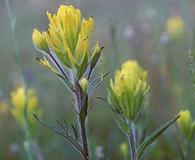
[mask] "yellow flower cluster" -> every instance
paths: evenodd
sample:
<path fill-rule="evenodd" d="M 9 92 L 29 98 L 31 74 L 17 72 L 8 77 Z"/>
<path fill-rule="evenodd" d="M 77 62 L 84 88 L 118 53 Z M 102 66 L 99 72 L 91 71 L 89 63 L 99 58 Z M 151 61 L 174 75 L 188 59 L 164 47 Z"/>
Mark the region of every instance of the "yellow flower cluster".
<path fill-rule="evenodd" d="M 181 110 L 179 114 L 180 114 L 180 118 L 177 121 L 178 125 L 180 129 L 183 133 L 184 135 L 187 139 L 191 139 L 194 136 L 195 132 L 195 121 L 192 121 L 191 115 L 189 111 L 187 110 Z"/>
<path fill-rule="evenodd" d="M 141 68 L 137 62 L 138 61 L 130 60 L 123 63 L 121 69 L 116 71 L 114 81 L 111 78 L 110 83 L 108 90 L 109 92 L 108 99 L 109 101 L 117 112 L 122 113 L 123 113 L 128 120 L 132 120 L 133 121 L 137 119 L 144 104 L 145 100 L 146 93 L 148 92 L 150 87 L 149 86 L 146 80 L 147 78 L 147 72 Z"/>
<path fill-rule="evenodd" d="M 167 21 L 166 25 L 167 31 L 171 37 L 172 38 L 174 39 L 181 38 L 184 32 L 184 28 L 185 28 L 184 22 L 182 18 L 178 16 L 174 16 L 176 17 L 170 17 Z"/>
<path fill-rule="evenodd" d="M 38 107 L 38 99 L 36 95 L 34 90 L 33 89 L 29 89 L 26 94 L 28 95 L 26 97 L 24 87 L 20 87 L 15 90 L 11 92 L 11 102 L 13 106 L 11 112 L 14 117 L 18 122 L 21 125 L 23 125 L 25 118 L 24 120 L 25 112 L 25 105 L 26 107 L 28 121 L 32 123 L 34 120 L 33 113 L 40 115 L 42 114 L 42 110 L 39 108 Z"/>
<path fill-rule="evenodd" d="M 33 41 L 35 45 L 38 49 L 43 51 L 49 53 L 51 50 L 55 52 L 56 56 L 58 57 L 62 64 L 71 69 L 73 69 L 80 73 L 76 73 L 82 75 L 85 71 L 87 67 L 89 60 L 89 39 L 92 32 L 93 28 L 94 21 L 92 17 L 85 19 L 86 18 L 81 19 L 81 14 L 80 10 L 75 8 L 72 6 L 67 6 L 61 5 L 58 10 L 56 14 L 52 15 L 49 11 L 47 14 L 49 21 L 49 27 L 47 31 L 41 33 L 36 29 L 34 29 L 32 36 Z M 100 49 L 98 42 L 93 51 L 99 55 Z"/>

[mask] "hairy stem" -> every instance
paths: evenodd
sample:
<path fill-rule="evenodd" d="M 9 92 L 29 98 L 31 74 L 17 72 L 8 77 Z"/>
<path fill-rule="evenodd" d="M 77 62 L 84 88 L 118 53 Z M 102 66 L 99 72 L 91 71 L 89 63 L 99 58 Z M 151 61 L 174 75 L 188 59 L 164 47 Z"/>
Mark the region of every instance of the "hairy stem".
<path fill-rule="evenodd" d="M 130 133 L 127 134 L 130 148 L 131 150 L 131 160 L 137 160 L 137 154 L 136 156 L 137 149 L 137 145 L 136 130 L 135 125 L 136 124 L 132 123 L 130 125 Z"/>

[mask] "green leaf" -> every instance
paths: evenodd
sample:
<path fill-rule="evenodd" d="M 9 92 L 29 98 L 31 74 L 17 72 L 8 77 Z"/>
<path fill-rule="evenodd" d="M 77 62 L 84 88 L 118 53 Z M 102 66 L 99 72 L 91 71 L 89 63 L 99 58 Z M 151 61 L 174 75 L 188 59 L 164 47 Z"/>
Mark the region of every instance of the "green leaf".
<path fill-rule="evenodd" d="M 95 89 L 101 84 L 103 80 L 109 73 L 110 72 L 107 72 L 103 74 L 101 73 L 99 77 L 98 77 L 92 81 L 90 82 L 88 87 L 90 92 L 94 91 L 94 89 Z"/>
<path fill-rule="evenodd" d="M 181 115 L 177 115 L 174 119 L 171 120 L 166 123 L 159 129 L 153 133 L 144 140 L 139 147 L 137 152 L 138 160 L 140 160 L 142 155 L 143 155 L 144 152 L 150 144 L 152 144 L 163 132 L 177 120 L 180 116 Z"/>
<path fill-rule="evenodd" d="M 130 131 L 129 126 L 129 125 L 126 120 L 125 116 L 120 113 L 121 114 L 117 113 L 114 113 L 115 117 L 115 119 L 120 129 L 125 133 L 129 133 L 129 129 Z"/>
<path fill-rule="evenodd" d="M 75 127 L 72 123 L 71 126 L 74 136 L 74 138 L 78 141 L 79 138 L 76 126 Z"/>

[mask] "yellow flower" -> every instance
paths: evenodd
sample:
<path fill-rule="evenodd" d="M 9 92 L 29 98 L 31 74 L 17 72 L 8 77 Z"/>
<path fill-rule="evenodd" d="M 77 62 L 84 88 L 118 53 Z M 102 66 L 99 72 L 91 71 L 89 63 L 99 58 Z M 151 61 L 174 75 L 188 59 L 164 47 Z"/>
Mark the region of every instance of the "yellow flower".
<path fill-rule="evenodd" d="M 27 112 L 27 116 L 28 120 L 32 123 L 34 121 L 33 114 L 34 113 L 39 115 L 42 114 L 42 110 L 39 108 L 38 107 L 38 99 L 36 95 L 34 90 L 32 88 L 27 90 L 27 95 L 26 97 L 24 87 L 20 87 L 15 90 L 11 92 L 11 102 L 13 106 L 13 109 L 12 107 L 11 112 L 14 117 L 18 122 L 21 125 L 23 125 L 25 118 L 24 120 L 25 108 L 26 105 Z"/>
<path fill-rule="evenodd" d="M 137 62 L 137 61 L 130 60 L 123 63 L 122 66 L 121 70 L 117 70 L 115 73 L 114 83 L 112 79 L 110 79 L 110 84 L 108 90 L 108 99 L 111 104 L 116 112 L 124 114 L 126 118 L 130 121 L 136 121 L 139 116 L 145 101 L 145 97 L 150 88 L 146 80 L 147 78 L 147 72 L 140 67 Z"/>
<path fill-rule="evenodd" d="M 193 135 L 195 131 L 195 120 L 193 123 L 192 120 L 191 115 L 189 111 L 187 110 L 181 110 L 179 114 L 180 114 L 180 117 L 177 121 L 180 131 L 181 130 L 185 137 L 189 139 L 192 138 Z"/>
<path fill-rule="evenodd" d="M 37 39 L 40 39 L 45 42 L 45 39 L 47 44 L 54 52 L 63 65 L 77 72 L 76 74 L 80 76 L 84 73 L 87 67 L 89 60 L 89 39 L 91 35 L 93 28 L 94 21 L 92 17 L 88 18 L 89 19 L 81 18 L 81 13 L 79 9 L 75 8 L 72 6 L 67 6 L 61 5 L 58 10 L 57 13 L 52 15 L 51 13 L 47 12 L 47 14 L 49 21 L 49 25 L 48 30 L 42 33 L 42 34 L 36 30 L 35 30 L 39 38 Z M 35 45 L 38 44 L 34 40 Z M 41 49 L 41 47 L 37 48 Z"/>
<path fill-rule="evenodd" d="M 176 39 L 181 38 L 184 32 L 185 25 L 183 19 L 181 17 L 177 16 L 173 17 L 171 17 L 167 20 L 166 25 L 167 31 L 171 37 L 171 38 Z"/>

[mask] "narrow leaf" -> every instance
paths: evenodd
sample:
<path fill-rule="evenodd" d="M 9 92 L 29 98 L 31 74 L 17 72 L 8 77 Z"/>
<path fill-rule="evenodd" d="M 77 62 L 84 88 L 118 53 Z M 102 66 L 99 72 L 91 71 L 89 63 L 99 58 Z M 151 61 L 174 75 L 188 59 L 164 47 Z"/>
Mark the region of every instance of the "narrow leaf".
<path fill-rule="evenodd" d="M 174 119 L 171 120 L 166 123 L 159 129 L 146 138 L 141 144 L 138 149 L 137 156 L 138 156 L 138 160 L 140 160 L 142 155 L 143 155 L 144 152 L 150 144 L 152 144 L 163 132 L 177 120 L 180 116 L 181 115 L 177 115 Z"/>
<path fill-rule="evenodd" d="M 76 126 L 75 127 L 72 123 L 71 126 L 73 131 L 74 137 L 78 142 L 78 134 Z"/>

